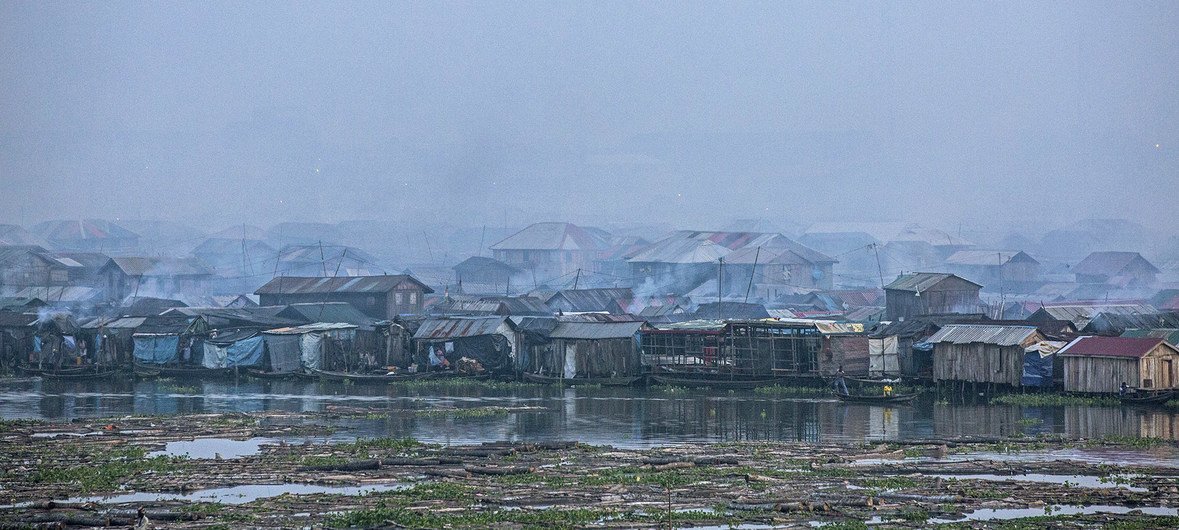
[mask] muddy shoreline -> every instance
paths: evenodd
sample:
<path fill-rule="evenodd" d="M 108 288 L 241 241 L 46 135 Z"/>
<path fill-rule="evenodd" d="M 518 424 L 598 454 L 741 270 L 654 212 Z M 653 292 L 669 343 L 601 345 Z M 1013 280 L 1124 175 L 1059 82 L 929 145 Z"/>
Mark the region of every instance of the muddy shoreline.
<path fill-rule="evenodd" d="M 430 445 L 410 439 L 348 437 L 346 419 L 371 412 L 344 410 L 328 413 L 199 414 L 49 422 L 14 420 L 0 422 L 0 528 L 86 527 L 131 524 L 136 509 L 143 506 L 159 528 L 521 527 L 704 528 L 827 527 L 831 528 L 892 527 L 900 528 L 949 527 L 1089 527 L 1117 522 L 1128 528 L 1172 528 L 1179 525 L 1179 472 L 1173 443 L 1144 439 L 1069 440 L 1031 437 L 908 441 L 901 443 L 827 444 L 792 442 L 691 444 L 639 450 L 561 442 L 499 442 L 460 446 Z M 1064 451 L 1109 451 L 1134 458 L 1074 458 Z"/>

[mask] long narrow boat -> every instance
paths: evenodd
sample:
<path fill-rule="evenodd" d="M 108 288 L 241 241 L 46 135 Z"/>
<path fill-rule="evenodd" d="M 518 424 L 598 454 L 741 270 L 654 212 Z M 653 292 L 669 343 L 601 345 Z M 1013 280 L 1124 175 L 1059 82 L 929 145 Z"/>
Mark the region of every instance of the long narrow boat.
<path fill-rule="evenodd" d="M 120 370 L 112 367 L 80 367 L 55 370 L 42 369 L 39 374 L 43 379 L 64 380 L 95 380 L 108 379 L 121 374 Z"/>
<path fill-rule="evenodd" d="M 595 385 L 619 387 L 631 386 L 643 378 L 639 376 L 624 377 L 598 378 L 591 377 L 589 378 L 565 378 L 532 373 L 524 372 L 521 377 L 526 381 L 534 383 L 547 384 L 562 384 L 566 386 L 587 385 Z"/>
<path fill-rule="evenodd" d="M 780 382 L 780 379 L 763 377 L 737 377 L 718 374 L 662 374 L 658 373 L 650 375 L 653 380 L 661 385 L 700 388 L 729 389 L 750 389 L 759 387 L 772 386 Z"/>
<path fill-rule="evenodd" d="M 309 377 L 308 374 L 301 372 L 289 372 L 277 373 L 255 368 L 249 368 L 245 372 L 252 377 L 263 379 L 279 380 L 301 379 L 299 378 Z"/>
<path fill-rule="evenodd" d="M 898 404 L 909 403 L 917 397 L 918 393 L 903 394 L 879 395 L 847 394 L 836 393 L 836 395 L 841 401 L 853 403 Z"/>
<path fill-rule="evenodd" d="M 311 369 L 310 374 L 324 379 L 346 381 L 370 383 L 381 383 L 430 379 L 459 375 L 454 372 L 421 372 L 397 374 L 359 373 Z"/>
<path fill-rule="evenodd" d="M 1177 396 L 1177 391 L 1169 390 L 1143 391 L 1139 391 L 1120 398 L 1121 403 L 1129 405 L 1152 405 L 1163 404 Z"/>
<path fill-rule="evenodd" d="M 156 375 L 162 377 L 194 377 L 201 378 L 230 377 L 238 373 L 238 368 L 209 368 L 193 366 L 147 365 L 136 363 L 134 366 L 135 373 L 142 376 L 147 376 Z"/>

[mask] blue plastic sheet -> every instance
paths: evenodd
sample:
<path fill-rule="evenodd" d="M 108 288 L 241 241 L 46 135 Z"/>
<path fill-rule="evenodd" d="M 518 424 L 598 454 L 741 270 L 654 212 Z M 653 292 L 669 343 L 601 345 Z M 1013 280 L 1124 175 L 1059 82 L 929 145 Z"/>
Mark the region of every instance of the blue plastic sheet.
<path fill-rule="evenodd" d="M 173 335 L 154 335 L 150 336 L 133 336 L 134 346 L 134 356 L 137 361 L 144 364 L 164 365 L 175 361 L 177 357 L 177 349 L 179 341 L 179 336 Z"/>
<path fill-rule="evenodd" d="M 263 358 L 263 339 L 260 335 L 251 338 L 235 342 L 227 348 L 227 354 L 226 363 L 227 367 L 250 367 L 261 366 Z"/>

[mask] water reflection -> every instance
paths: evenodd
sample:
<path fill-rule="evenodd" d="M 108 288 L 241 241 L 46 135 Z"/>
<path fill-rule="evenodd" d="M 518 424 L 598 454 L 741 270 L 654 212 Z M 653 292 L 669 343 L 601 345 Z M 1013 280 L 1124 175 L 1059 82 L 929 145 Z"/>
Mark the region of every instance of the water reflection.
<path fill-rule="evenodd" d="M 1073 438 L 1116 436 L 1179 439 L 1179 416 L 1168 411 L 1117 407 L 1022 407 L 976 404 L 936 404 L 930 399 L 918 400 L 911 406 L 849 405 L 828 399 L 791 399 L 746 392 L 612 388 L 564 388 L 544 385 L 507 388 L 477 386 L 436 389 L 307 381 L 230 380 L 220 381 L 181 381 L 162 379 L 138 381 L 73 382 L 30 380 L 0 384 L 0 415 L 4 418 L 42 418 L 60 420 L 100 416 L 254 411 L 323 412 L 363 409 L 374 413 L 339 420 L 352 435 L 410 436 L 440 443 L 467 443 L 494 440 L 580 440 L 588 443 L 636 446 L 708 441 L 856 441 L 1054 433 Z M 425 415 L 414 413 L 423 408 L 508 407 L 512 412 L 488 415 Z"/>

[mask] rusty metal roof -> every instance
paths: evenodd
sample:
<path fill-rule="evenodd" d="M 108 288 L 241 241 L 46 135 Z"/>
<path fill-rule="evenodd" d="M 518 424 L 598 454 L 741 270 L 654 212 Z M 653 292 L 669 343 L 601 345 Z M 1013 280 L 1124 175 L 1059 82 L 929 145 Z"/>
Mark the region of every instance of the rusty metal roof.
<path fill-rule="evenodd" d="M 482 336 L 494 334 L 507 320 L 510 327 L 515 327 L 507 317 L 500 316 L 492 317 L 465 317 L 426 319 L 414 334 L 413 339 L 447 339 Z"/>
<path fill-rule="evenodd" d="M 391 291 L 404 282 L 411 282 L 422 288 L 426 294 L 435 292 L 423 283 L 410 275 L 380 275 L 378 276 L 324 277 L 294 277 L 282 276 L 274 278 L 256 290 L 254 294 L 318 294 L 341 293 L 383 293 Z"/>
<path fill-rule="evenodd" d="M 934 343 L 943 342 L 957 344 L 981 343 L 1002 346 L 1011 346 L 1020 345 L 1033 335 L 1039 333 L 1034 326 L 984 325 L 974 325 L 952 324 L 944 327 L 929 338 L 927 342 Z"/>
<path fill-rule="evenodd" d="M 642 328 L 644 322 L 624 322 L 618 323 L 612 322 L 608 323 L 598 322 L 560 322 L 549 335 L 550 338 L 571 339 L 583 339 L 587 340 L 631 338 Z"/>
<path fill-rule="evenodd" d="M 1064 348 L 1058 352 L 1060 355 L 1071 356 L 1125 357 L 1136 358 L 1142 358 L 1161 344 L 1166 344 L 1164 339 L 1156 337 L 1113 337 L 1085 336 L 1075 339 Z"/>

